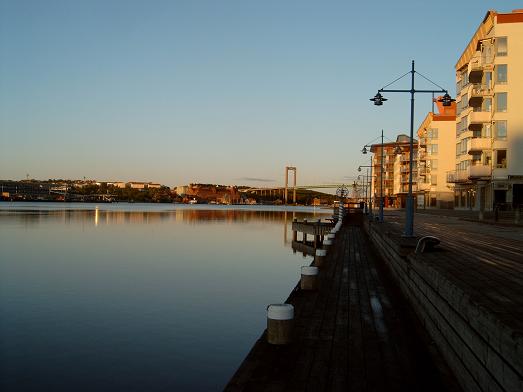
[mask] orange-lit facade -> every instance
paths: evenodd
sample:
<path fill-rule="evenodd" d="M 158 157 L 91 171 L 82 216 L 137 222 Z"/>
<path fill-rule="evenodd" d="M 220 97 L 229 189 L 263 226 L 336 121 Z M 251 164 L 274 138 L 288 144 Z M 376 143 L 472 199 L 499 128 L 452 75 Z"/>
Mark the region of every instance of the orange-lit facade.
<path fill-rule="evenodd" d="M 437 97 L 435 101 L 438 109 L 437 113 L 429 112 L 417 131 L 418 139 L 418 176 L 417 208 L 454 208 L 454 185 L 447 182 L 447 172 L 453 170 L 455 165 L 455 136 L 456 104 L 452 103 L 450 107 L 444 107 Z"/>
<path fill-rule="evenodd" d="M 454 185 L 454 200 L 455 208 L 479 210 L 491 210 L 496 206 L 511 208 L 523 204 L 523 116 L 521 110 L 523 104 L 523 10 L 515 10 L 509 13 L 488 12 L 456 64 L 457 97 L 456 95 L 457 109 L 455 143 L 455 167 L 447 173 L 447 181 Z"/>
<path fill-rule="evenodd" d="M 381 196 L 381 186 L 382 148 L 383 150 L 383 188 L 384 206 L 401 208 L 405 207 L 406 199 L 408 193 L 409 169 L 409 159 L 410 151 L 409 142 L 410 138 L 406 135 L 399 135 L 395 142 L 380 144 L 373 144 L 370 149 L 373 154 L 372 162 L 373 170 L 373 179 L 372 188 L 374 202 L 377 207 Z M 418 142 L 414 139 L 413 186 L 413 192 L 417 192 L 417 156 Z"/>

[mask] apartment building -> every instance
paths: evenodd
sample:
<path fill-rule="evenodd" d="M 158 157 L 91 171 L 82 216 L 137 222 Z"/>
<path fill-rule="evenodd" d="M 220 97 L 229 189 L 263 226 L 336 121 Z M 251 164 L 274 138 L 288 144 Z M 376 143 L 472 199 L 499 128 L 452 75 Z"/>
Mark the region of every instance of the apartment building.
<path fill-rule="evenodd" d="M 372 185 L 373 193 L 373 197 L 377 207 L 381 196 L 381 188 L 383 183 L 384 207 L 405 207 L 406 199 L 408 192 L 410 148 L 409 145 L 410 137 L 402 134 L 398 136 L 395 142 L 390 142 L 382 144 L 372 144 L 370 150 L 373 154 L 372 162 L 373 170 L 373 181 Z M 413 184 L 413 192 L 416 192 L 417 170 L 417 146 L 418 142 L 414 140 Z M 383 163 L 383 182 L 381 174 L 382 170 L 382 161 Z"/>
<path fill-rule="evenodd" d="M 142 190 L 149 189 L 157 189 L 161 188 L 161 184 L 157 183 L 147 182 L 140 182 L 132 181 L 125 184 L 127 188 Z"/>
<path fill-rule="evenodd" d="M 398 135 L 395 145 L 393 172 L 393 190 L 395 198 L 394 203 L 394 207 L 399 208 L 405 208 L 408 194 L 410 171 L 410 137 L 406 135 Z M 414 139 L 413 142 L 413 156 L 412 191 L 414 196 L 417 192 L 417 176 L 418 166 L 417 162 L 418 154 L 418 141 Z"/>
<path fill-rule="evenodd" d="M 447 173 L 455 169 L 456 104 L 454 102 L 449 106 L 445 107 L 439 100 L 441 96 L 433 100 L 437 106 L 438 113 L 429 112 L 418 129 L 418 153 L 417 208 L 454 208 L 454 184 L 447 183 Z"/>
<path fill-rule="evenodd" d="M 515 10 L 509 13 L 499 13 L 492 10 L 487 13 L 456 65 L 457 97 L 456 137 L 455 154 L 456 159 L 454 170 L 448 172 L 447 181 L 454 184 L 454 200 L 455 208 L 467 208 L 477 210 L 491 210 L 497 205 L 509 208 L 523 204 L 523 114 L 521 110 L 523 103 L 523 10 Z"/>

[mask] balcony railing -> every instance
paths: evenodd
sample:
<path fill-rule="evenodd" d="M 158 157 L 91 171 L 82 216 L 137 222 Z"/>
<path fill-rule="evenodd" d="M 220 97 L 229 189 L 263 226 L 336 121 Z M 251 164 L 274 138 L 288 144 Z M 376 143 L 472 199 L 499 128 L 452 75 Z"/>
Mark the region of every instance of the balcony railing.
<path fill-rule="evenodd" d="M 489 85 L 481 83 L 474 83 L 469 86 L 468 92 L 469 97 L 468 104 L 470 107 L 477 108 L 483 103 L 483 98 L 488 96 L 492 96 L 493 92 Z"/>
<path fill-rule="evenodd" d="M 474 56 L 470 61 L 468 65 L 468 70 L 469 78 L 470 80 L 470 75 L 474 73 L 482 73 L 483 71 L 483 65 L 480 56 Z"/>
<path fill-rule="evenodd" d="M 455 183 L 468 182 L 479 179 L 484 178 L 489 178 L 491 175 L 491 167 L 488 165 L 478 164 L 470 165 L 466 170 L 451 171 L 447 172 L 447 183 Z"/>
<path fill-rule="evenodd" d="M 478 164 L 474 165 L 470 165 L 468 169 L 470 179 L 471 178 L 477 178 L 490 177 L 491 175 L 491 169 L 490 165 Z"/>
<path fill-rule="evenodd" d="M 468 118 L 468 122 L 469 126 L 474 124 L 478 124 L 489 123 L 491 120 L 491 112 L 483 111 L 473 111 L 469 113 Z"/>
<path fill-rule="evenodd" d="M 418 170 L 418 175 L 421 176 L 425 176 L 429 174 L 430 172 L 430 170 L 426 168 L 421 168 L 419 169 Z"/>
<path fill-rule="evenodd" d="M 467 154 L 471 154 L 475 152 L 480 152 L 484 150 L 490 150 L 492 145 L 491 140 L 490 138 L 486 138 L 481 137 L 477 138 L 474 138 L 470 139 L 470 146 Z"/>
<path fill-rule="evenodd" d="M 431 183 L 419 183 L 418 181 L 417 186 L 418 190 L 421 191 L 427 191 L 431 189 Z"/>
<path fill-rule="evenodd" d="M 399 193 L 408 193 L 408 186 L 400 186 L 399 189 Z M 413 183 L 412 186 L 412 191 L 415 192 L 418 190 L 417 184 Z"/>

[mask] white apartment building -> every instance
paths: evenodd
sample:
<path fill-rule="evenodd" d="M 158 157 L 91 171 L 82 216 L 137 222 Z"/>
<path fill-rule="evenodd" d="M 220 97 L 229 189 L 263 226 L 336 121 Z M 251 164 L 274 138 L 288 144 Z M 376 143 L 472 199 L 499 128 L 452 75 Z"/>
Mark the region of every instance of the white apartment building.
<path fill-rule="evenodd" d="M 455 169 L 448 172 L 447 181 L 454 184 L 454 198 L 455 208 L 467 208 L 477 210 L 491 210 L 497 205 L 509 208 L 523 204 L 523 10 L 515 10 L 509 13 L 501 13 L 491 10 L 486 15 L 455 66 L 457 85 L 457 115 L 456 122 Z"/>
<path fill-rule="evenodd" d="M 418 184 L 417 203 L 418 208 L 454 208 L 454 184 L 447 183 L 447 173 L 455 169 L 456 104 L 446 107 L 440 102 L 439 97 L 434 100 L 439 113 L 429 112 L 417 131 L 418 137 Z"/>

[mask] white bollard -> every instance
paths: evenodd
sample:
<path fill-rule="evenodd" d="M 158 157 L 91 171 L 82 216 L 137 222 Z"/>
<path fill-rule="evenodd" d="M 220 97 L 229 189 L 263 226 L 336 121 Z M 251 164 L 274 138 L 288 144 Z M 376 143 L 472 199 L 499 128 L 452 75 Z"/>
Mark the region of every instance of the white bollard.
<path fill-rule="evenodd" d="M 280 345 L 288 344 L 292 342 L 294 311 L 294 307 L 289 304 L 272 304 L 267 307 L 267 340 L 269 344 Z"/>
<path fill-rule="evenodd" d="M 319 271 L 318 267 L 314 266 L 301 266 L 301 275 L 300 286 L 302 290 L 309 290 L 313 291 L 318 289 L 318 279 Z"/>
<path fill-rule="evenodd" d="M 316 249 L 316 251 L 314 263 L 315 266 L 320 267 L 324 265 L 327 252 L 325 249 Z"/>
<path fill-rule="evenodd" d="M 327 235 L 327 239 L 331 240 L 332 242 L 335 238 L 335 234 L 333 233 L 331 233 Z"/>

